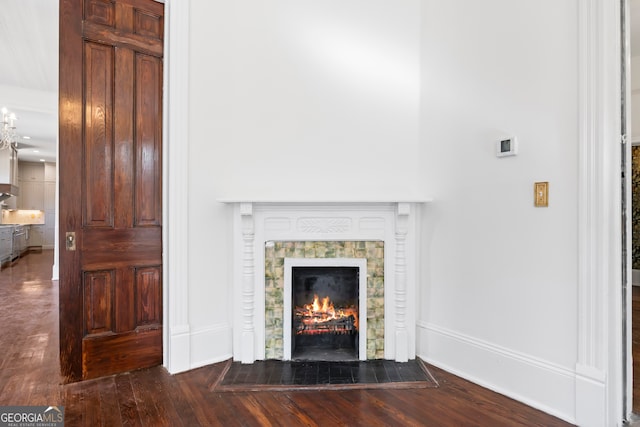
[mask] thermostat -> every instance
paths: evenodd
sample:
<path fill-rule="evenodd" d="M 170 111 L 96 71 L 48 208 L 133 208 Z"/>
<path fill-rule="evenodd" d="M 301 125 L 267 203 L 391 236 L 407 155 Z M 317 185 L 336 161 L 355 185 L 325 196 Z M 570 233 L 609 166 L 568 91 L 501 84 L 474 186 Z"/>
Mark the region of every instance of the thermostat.
<path fill-rule="evenodd" d="M 497 141 L 497 157 L 513 156 L 517 154 L 517 140 L 514 136 L 509 138 L 507 138 Z"/>

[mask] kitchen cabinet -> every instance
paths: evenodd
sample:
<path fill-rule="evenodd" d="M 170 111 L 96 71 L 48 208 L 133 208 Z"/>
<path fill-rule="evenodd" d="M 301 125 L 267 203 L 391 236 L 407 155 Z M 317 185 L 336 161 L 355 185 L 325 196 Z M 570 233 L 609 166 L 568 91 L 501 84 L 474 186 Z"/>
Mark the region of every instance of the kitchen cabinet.
<path fill-rule="evenodd" d="M 31 225 L 28 233 L 27 246 L 31 248 L 36 247 L 34 248 L 42 247 L 44 242 L 44 231 L 45 229 L 44 225 Z"/>
<path fill-rule="evenodd" d="M 17 201 L 17 209 L 40 210 L 44 210 L 45 202 L 45 188 L 44 184 L 45 176 L 45 165 L 42 163 L 28 162 L 20 162 L 19 172 L 20 184 L 20 195 Z"/>
<path fill-rule="evenodd" d="M 19 184 L 18 174 L 19 172 L 17 152 L 17 148 L 13 145 L 6 149 L 0 150 L 0 185 L 1 187 L 0 192 L 12 194 L 16 194 L 19 190 L 18 188 Z"/>
<path fill-rule="evenodd" d="M 20 181 L 44 181 L 44 176 L 45 176 L 43 163 L 29 162 L 20 162 L 19 172 L 18 176 Z"/>
<path fill-rule="evenodd" d="M 11 260 L 12 252 L 12 244 L 13 226 L 0 226 L 0 264 L 4 263 Z"/>
<path fill-rule="evenodd" d="M 22 225 L 13 225 L 12 244 L 12 255 L 11 259 L 14 260 L 22 256 L 22 254 L 26 251 L 27 247 L 27 240 L 28 226 Z"/>
<path fill-rule="evenodd" d="M 47 182 L 53 182 L 55 183 L 57 175 L 56 163 L 52 163 L 46 162 L 44 165 L 44 181 Z"/>
<path fill-rule="evenodd" d="M 45 211 L 45 220 L 43 242 L 43 249 L 53 249 L 55 245 L 55 211 Z"/>
<path fill-rule="evenodd" d="M 21 181 L 21 194 L 18 200 L 18 209 L 40 210 L 44 210 L 44 182 L 40 181 Z"/>
<path fill-rule="evenodd" d="M 44 249 L 53 249 L 55 245 L 55 231 L 56 225 L 55 221 L 56 203 L 56 189 L 57 185 L 55 181 L 56 173 L 56 163 L 45 163 L 44 201 L 45 219 L 44 239 L 43 246 Z"/>

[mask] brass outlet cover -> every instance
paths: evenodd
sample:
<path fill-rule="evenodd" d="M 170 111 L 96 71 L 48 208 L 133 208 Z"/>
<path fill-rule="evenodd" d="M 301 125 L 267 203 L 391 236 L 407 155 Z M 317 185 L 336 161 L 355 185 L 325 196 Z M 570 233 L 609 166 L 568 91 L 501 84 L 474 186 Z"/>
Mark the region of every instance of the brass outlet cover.
<path fill-rule="evenodd" d="M 534 205 L 537 207 L 548 207 L 548 196 L 549 182 L 536 182 L 534 185 Z"/>

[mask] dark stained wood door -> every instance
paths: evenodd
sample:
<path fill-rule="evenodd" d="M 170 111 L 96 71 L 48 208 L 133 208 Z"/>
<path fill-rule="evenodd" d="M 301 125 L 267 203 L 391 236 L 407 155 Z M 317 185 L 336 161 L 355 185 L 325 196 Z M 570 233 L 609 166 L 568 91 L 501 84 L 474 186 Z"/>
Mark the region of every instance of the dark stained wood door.
<path fill-rule="evenodd" d="M 164 5 L 152 0 L 60 0 L 60 98 L 59 102 L 60 238 L 60 346 L 61 371 L 66 383 L 162 364 L 162 113 Z"/>

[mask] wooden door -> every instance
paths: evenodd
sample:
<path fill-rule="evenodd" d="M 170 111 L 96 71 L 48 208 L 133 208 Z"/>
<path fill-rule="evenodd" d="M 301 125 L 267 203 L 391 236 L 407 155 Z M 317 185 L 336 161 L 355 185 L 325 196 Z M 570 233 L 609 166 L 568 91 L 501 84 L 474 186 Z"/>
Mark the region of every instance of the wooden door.
<path fill-rule="evenodd" d="M 152 0 L 60 0 L 60 102 L 59 106 L 60 242 L 60 348 L 61 372 L 66 382 L 88 379 L 162 363 L 162 197 L 162 109 L 164 5 Z"/>

